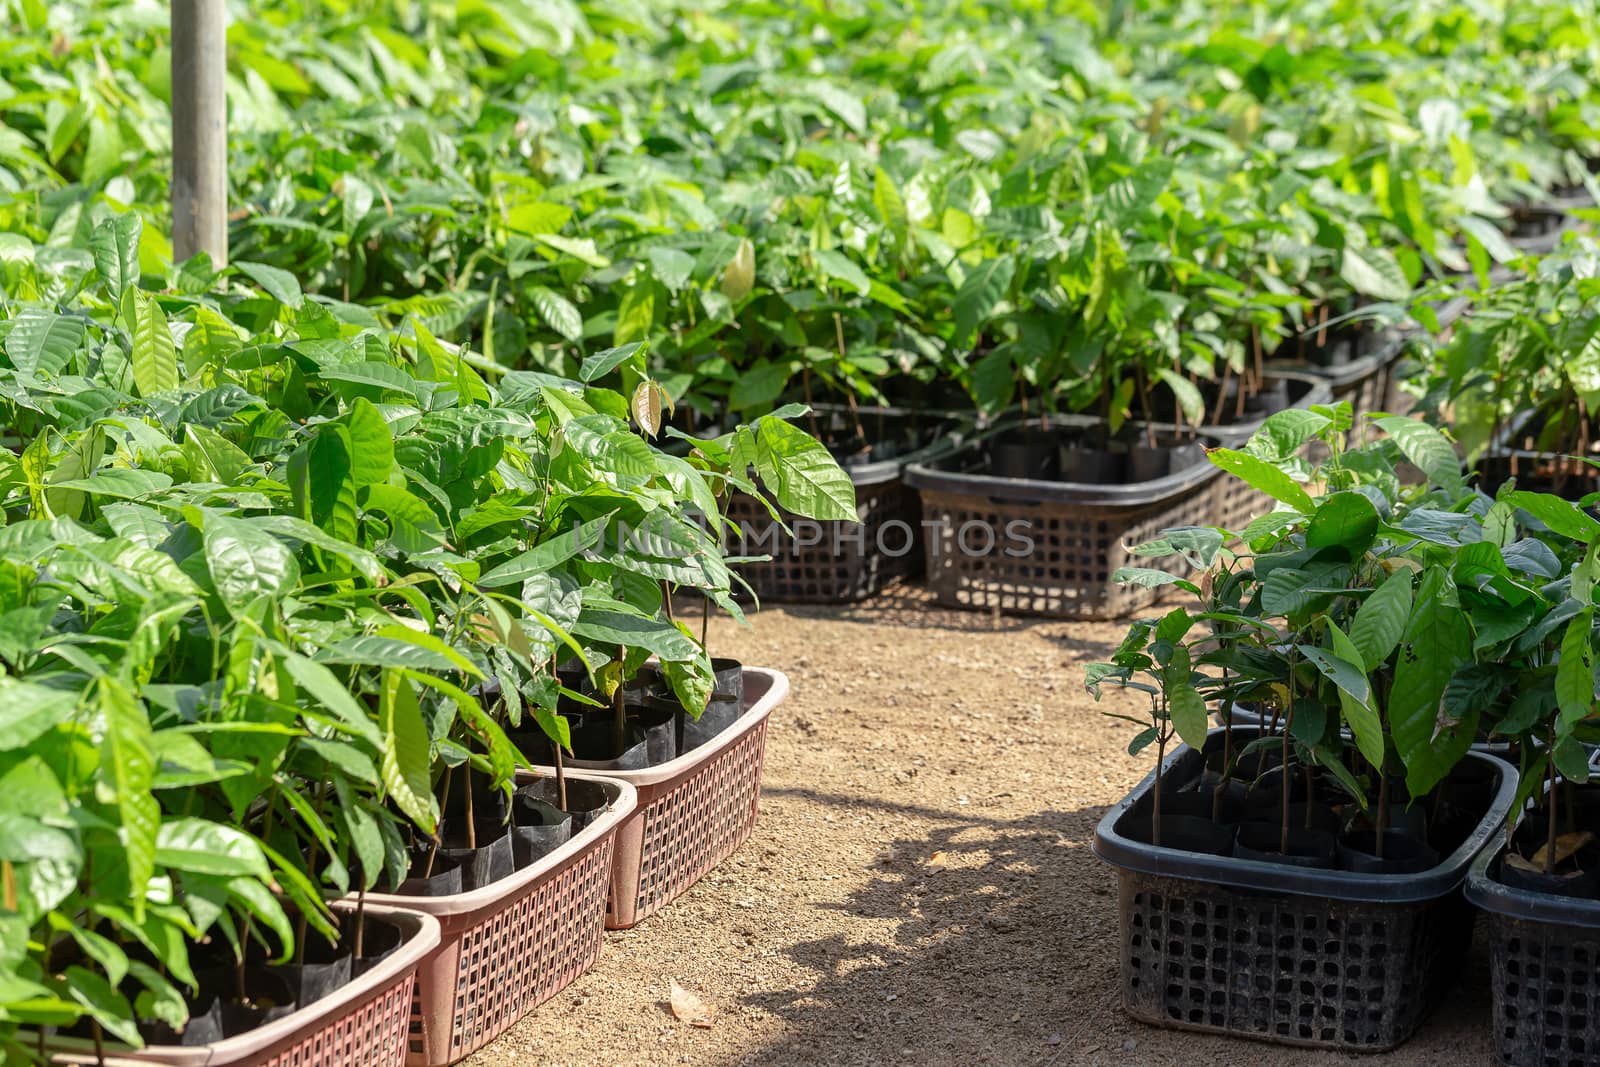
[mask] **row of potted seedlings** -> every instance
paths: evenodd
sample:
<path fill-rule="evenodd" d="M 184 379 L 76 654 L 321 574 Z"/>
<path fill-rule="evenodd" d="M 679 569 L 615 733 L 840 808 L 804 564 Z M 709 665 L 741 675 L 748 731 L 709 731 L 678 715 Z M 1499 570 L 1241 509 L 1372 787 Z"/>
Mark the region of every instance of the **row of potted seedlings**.
<path fill-rule="evenodd" d="M 1285 1043 L 1372 1051 L 1405 1042 L 1453 980 L 1478 909 L 1489 913 L 1494 979 L 1494 1038 L 1500 1062 L 1514 1065 L 1600 1063 L 1600 1046 L 1585 1009 L 1596 957 L 1592 913 L 1596 853 L 1586 743 L 1600 738 L 1594 667 L 1597 521 L 1559 496 L 1515 488 L 1470 486 L 1448 439 L 1418 419 L 1378 417 L 1368 444 L 1345 450 L 1352 422 L 1345 404 L 1273 416 L 1242 449 L 1211 458 L 1275 504 L 1241 529 L 1213 522 L 1169 530 L 1142 548 L 1153 559 L 1180 559 L 1193 578 L 1151 568 L 1126 567 L 1118 578 L 1180 591 L 1192 602 L 1133 625 L 1110 661 L 1087 668 L 1090 691 L 1119 686 L 1133 695 L 1111 713 L 1139 727 L 1129 752 L 1154 750 L 1157 769 L 1099 823 L 1093 848 L 1119 872 L 1123 1004 L 1132 1016 L 1157 1025 L 1229 1033 Z M 1295 457 L 1314 438 L 1328 456 L 1315 470 Z"/>
<path fill-rule="evenodd" d="M 1537 314 L 1517 284 L 1463 295 L 1453 281 L 1422 294 L 1405 326 L 1388 325 L 1398 309 L 1354 294 L 1301 309 L 1295 330 L 1269 354 L 1259 340 L 1238 368 L 1219 360 L 1215 380 L 1182 373 L 1130 351 L 1098 360 L 1105 379 L 1088 407 L 1101 415 L 1048 413 L 1053 399 L 1036 381 L 1047 373 L 1034 366 L 1014 366 L 1010 396 L 1035 391 L 1044 414 L 1027 415 L 1027 404 L 992 423 L 912 415 L 839 409 L 825 434 L 858 485 L 859 524 L 815 529 L 810 539 L 773 536 L 770 559 L 742 566 L 742 577 L 766 600 L 844 602 L 873 594 L 891 577 L 922 575 L 938 601 L 951 606 L 1063 617 L 1122 618 L 1153 601 L 1152 589 L 1113 582 L 1110 575 L 1131 560 L 1122 547 L 1148 540 L 1159 530 L 1250 508 L 1250 491 L 1221 479 L 1203 460 L 1205 446 L 1242 444 L 1276 411 L 1346 400 L 1356 416 L 1401 410 L 1411 402 L 1400 389 L 1428 335 L 1477 362 L 1495 359 L 1504 334 L 1519 328 L 1521 344 L 1545 346 L 1539 362 L 1558 362 L 1587 336 L 1588 320 L 1567 326 L 1559 340 L 1503 310 Z M 1560 412 L 1566 438 L 1541 420 L 1516 424 L 1522 439 L 1498 424 L 1497 451 L 1485 460 L 1485 472 L 1498 481 L 1515 474 L 1593 490 L 1596 484 L 1583 460 L 1564 459 L 1600 439 L 1570 425 L 1588 407 L 1554 402 L 1547 400 L 1516 409 Z M 1500 255 L 1547 255 L 1574 224 L 1569 209 L 1588 202 L 1581 196 L 1568 204 L 1521 211 Z M 1433 358 L 1445 384 L 1480 393 L 1486 377 L 1500 390 L 1530 395 L 1537 379 L 1506 373 L 1462 374 L 1462 357 Z M 760 504 L 735 498 L 734 510 L 766 531 Z M 1468 309 L 1485 313 L 1473 328 L 1456 331 L 1453 324 Z M 1461 398 L 1441 395 L 1423 408 L 1435 412 Z M 1499 284 L 1512 276 L 1503 266 L 1492 277 Z M 974 395 L 993 386 L 973 379 Z M 905 448 L 905 430 L 921 434 Z M 1570 290 L 1574 270 L 1561 274 Z"/>
<path fill-rule="evenodd" d="M 419 322 L 390 332 L 353 308 L 304 297 L 290 276 L 245 263 L 179 292 L 141 289 L 136 218 L 104 214 L 83 256 L 42 268 L 23 261 L 17 293 L 40 295 L 0 317 L 0 402 L 13 450 L 2 452 L 0 704 L 16 711 L 0 729 L 0 775 L 9 801 L 0 834 L 0 1046 L 8 1062 L 300 1063 L 352 1057 L 379 1065 L 455 1063 L 492 1039 L 592 963 L 606 926 L 629 926 L 674 898 L 745 839 L 755 820 L 767 716 L 788 691 L 783 675 L 711 657 L 704 630 L 674 612 L 688 598 L 742 618 L 720 539 L 723 503 L 735 490 L 818 520 L 853 515 L 850 482 L 822 446 L 782 412 L 670 448 L 662 395 L 637 344 L 593 353 L 574 377 L 478 371 L 472 356 L 435 340 Z M 592 739 L 618 730 L 618 752 Z"/>

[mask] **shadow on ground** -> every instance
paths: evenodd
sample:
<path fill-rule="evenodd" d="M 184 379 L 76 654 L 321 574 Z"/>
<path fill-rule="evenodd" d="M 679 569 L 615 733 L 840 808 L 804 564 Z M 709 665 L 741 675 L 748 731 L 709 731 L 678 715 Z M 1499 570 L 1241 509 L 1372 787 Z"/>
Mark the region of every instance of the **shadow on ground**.
<path fill-rule="evenodd" d="M 747 994 L 744 1003 L 784 1019 L 784 1037 L 740 1061 L 751 1065 L 876 1064 L 1185 1065 L 1459 1064 L 1487 1062 L 1487 960 L 1480 935 L 1459 983 L 1412 1042 L 1387 1056 L 1355 1056 L 1151 1028 L 1121 1014 L 1116 876 L 1090 851 L 1093 829 L 1106 808 L 1050 809 L 1016 820 L 986 818 L 980 810 L 951 812 L 892 802 L 883 807 L 936 825 L 929 834 L 886 841 L 870 882 L 836 908 L 860 919 L 897 921 L 893 938 L 856 938 L 842 933 L 793 945 L 787 953 L 804 971 L 819 977 L 812 986 Z M 796 789 L 784 791 L 823 805 L 860 806 L 861 799 Z"/>

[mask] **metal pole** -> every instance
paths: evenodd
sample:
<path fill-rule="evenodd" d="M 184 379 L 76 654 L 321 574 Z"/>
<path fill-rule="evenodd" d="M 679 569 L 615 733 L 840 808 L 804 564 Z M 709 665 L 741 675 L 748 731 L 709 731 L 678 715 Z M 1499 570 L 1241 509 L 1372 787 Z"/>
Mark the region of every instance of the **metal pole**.
<path fill-rule="evenodd" d="M 218 267 L 226 264 L 228 255 L 225 0 L 172 0 L 171 101 L 173 148 L 172 210 L 174 256 L 180 262 L 204 250 Z"/>

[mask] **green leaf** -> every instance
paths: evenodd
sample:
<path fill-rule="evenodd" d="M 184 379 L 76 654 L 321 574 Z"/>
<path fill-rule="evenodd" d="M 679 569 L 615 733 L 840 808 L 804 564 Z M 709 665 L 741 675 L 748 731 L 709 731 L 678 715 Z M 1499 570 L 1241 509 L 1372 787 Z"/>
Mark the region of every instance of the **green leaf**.
<path fill-rule="evenodd" d="M 339 720 L 351 734 L 369 742 L 376 749 L 382 747 L 382 737 L 368 713 L 332 671 L 323 664 L 299 654 L 291 652 L 282 657 L 282 663 L 297 685 L 306 691 L 316 704 Z"/>
<path fill-rule="evenodd" d="M 579 379 L 586 383 L 597 380 L 623 364 L 638 357 L 636 369 L 643 371 L 642 353 L 644 349 L 643 342 L 633 342 L 590 354 L 583 360 L 579 373 Z"/>
<path fill-rule="evenodd" d="M 1162 368 L 1157 371 L 1157 377 L 1171 389 L 1185 418 L 1192 424 L 1200 424 L 1205 419 L 1205 404 L 1203 396 L 1195 385 L 1180 374 L 1168 368 Z"/>
<path fill-rule="evenodd" d="M 1389 698 L 1389 722 L 1395 746 L 1407 770 L 1407 785 L 1414 796 L 1424 795 L 1443 779 L 1472 743 L 1472 723 L 1445 730 L 1440 720 L 1443 693 L 1457 669 L 1470 658 L 1470 636 L 1452 584 L 1441 570 L 1430 570 L 1425 573 L 1415 595 L 1413 610 L 1402 635 L 1394 681 Z"/>
<path fill-rule="evenodd" d="M 1403 567 L 1398 569 L 1370 594 L 1357 610 L 1351 624 L 1350 639 L 1360 654 L 1360 660 L 1368 671 L 1376 671 L 1398 644 L 1412 610 L 1412 576 L 1409 569 Z"/>
<path fill-rule="evenodd" d="M 1381 518 L 1372 502 L 1364 494 L 1349 491 L 1331 494 L 1317 506 L 1306 531 L 1306 545 L 1312 548 L 1343 547 L 1349 551 L 1351 558 L 1357 558 L 1371 546 L 1377 534 Z"/>
<path fill-rule="evenodd" d="M 0 718 L 0 752 L 9 752 L 25 748 L 72 715 L 78 701 L 78 693 L 71 691 L 57 690 L 7 677 L 0 677 L 0 706 L 7 710 Z"/>
<path fill-rule="evenodd" d="M 122 310 L 131 335 L 131 361 L 134 383 L 140 395 L 147 397 L 177 389 L 180 383 L 176 347 L 164 314 L 155 298 L 138 289 L 129 289 L 126 294 Z"/>
<path fill-rule="evenodd" d="M 429 736 L 412 684 L 396 669 L 385 669 L 381 678 L 379 726 L 383 739 L 379 768 L 385 788 L 397 806 L 421 829 L 430 836 L 434 831 L 436 818 L 429 774 L 432 758 Z"/>
<path fill-rule="evenodd" d="M 233 261 L 232 266 L 255 282 L 281 304 L 298 311 L 303 305 L 304 299 L 300 285 L 294 275 L 285 270 L 262 263 L 246 261 Z"/>
<path fill-rule="evenodd" d="M 96 267 L 109 299 L 114 305 L 120 305 L 125 292 L 138 286 L 140 279 L 139 245 L 143 222 L 136 212 L 126 212 L 104 220 L 95 227 L 90 239 L 90 248 Z"/>
<path fill-rule="evenodd" d="M 953 343 L 959 350 L 972 346 L 977 330 L 986 323 L 1007 293 L 1015 272 L 1015 263 L 1011 255 L 1002 255 L 983 262 L 969 272 L 957 293 L 953 305 L 955 332 Z"/>
<path fill-rule="evenodd" d="M 1168 699 L 1168 712 L 1174 727 L 1184 742 L 1197 749 L 1204 747 L 1209 724 L 1206 703 L 1191 681 L 1191 659 L 1187 648 L 1180 645 L 1174 648 L 1170 661 L 1163 669 L 1164 688 Z"/>
<path fill-rule="evenodd" d="M 1600 540 L 1600 523 L 1576 504 L 1551 494 L 1517 490 L 1501 494 L 1501 499 L 1524 511 L 1556 533 L 1584 543 Z"/>
<path fill-rule="evenodd" d="M 1357 292 L 1384 301 L 1405 302 L 1411 297 L 1412 288 L 1394 254 L 1387 249 L 1368 246 L 1363 241 L 1359 245 L 1347 243 L 1343 255 L 1340 272 L 1341 278 Z M 1359 232 L 1355 227 L 1348 227 L 1346 233 Z"/>
<path fill-rule="evenodd" d="M 1315 645 L 1298 645 L 1298 649 L 1320 672 L 1340 689 L 1365 705 L 1370 699 L 1371 692 L 1366 673 L 1360 665 L 1333 652 Z"/>
<path fill-rule="evenodd" d="M 825 248 L 815 253 L 818 264 L 824 275 L 855 290 L 858 295 L 867 295 L 871 290 L 871 281 L 861 268 L 839 251 Z"/>
<path fill-rule="evenodd" d="M 268 864 L 256 840 L 243 831 L 205 819 L 189 817 L 168 819 L 161 827 L 157 838 L 156 861 L 167 868 L 215 876 L 249 876 L 265 881 L 270 877 Z"/>
<path fill-rule="evenodd" d="M 124 851 L 135 913 L 142 915 L 147 888 L 155 870 L 158 829 L 161 823 L 161 807 L 151 792 L 156 772 L 151 728 L 145 709 L 123 684 L 106 675 L 98 679 L 99 705 L 104 717 L 105 732 L 98 772 L 102 788 L 111 795 L 107 798 L 117 806 L 121 822 L 118 832 Z"/>
<path fill-rule="evenodd" d="M 51 483 L 52 490 L 70 490 L 81 491 L 95 496 L 131 500 L 162 492 L 172 485 L 172 478 L 158 471 L 126 468 L 105 468 L 97 471 L 90 477 L 60 481 Z"/>
<path fill-rule="evenodd" d="M 1375 767 L 1384 766 L 1385 738 L 1381 719 L 1374 706 L 1376 695 L 1370 692 L 1370 683 L 1363 672 L 1362 681 L 1369 689 L 1369 696 L 1364 699 L 1359 697 L 1356 690 L 1342 685 L 1338 678 L 1332 678 L 1338 688 L 1343 716 L 1353 735 L 1360 753 Z M 1359 670 L 1364 655 L 1352 637 L 1348 636 L 1330 621 L 1328 625 L 1328 632 L 1332 641 L 1334 654 L 1344 663 Z M 1366 666 L 1367 672 L 1375 668 Z"/>
<path fill-rule="evenodd" d="M 783 508 L 798 515 L 821 520 L 858 521 L 854 485 L 824 446 L 802 430 L 780 419 L 770 417 L 759 420 L 757 430 L 757 469 L 763 483 Z"/>
<path fill-rule="evenodd" d="M 582 338 L 583 322 L 581 313 L 570 301 L 546 287 L 536 286 L 528 291 L 529 298 L 542 321 L 559 335 L 571 342 L 578 342 Z"/>
<path fill-rule="evenodd" d="M 1252 487 L 1306 515 L 1312 514 L 1315 509 L 1309 494 L 1284 471 L 1252 455 L 1224 448 L 1208 449 L 1208 457 L 1213 464 L 1239 477 Z"/>
<path fill-rule="evenodd" d="M 1454 492 L 1459 492 L 1463 485 L 1461 462 L 1449 440 L 1436 428 L 1418 419 L 1402 416 L 1387 416 L 1372 420 L 1395 442 L 1405 457 L 1439 487 Z"/>
<path fill-rule="evenodd" d="M 357 486 L 377 485 L 386 481 L 394 467 L 394 448 L 393 433 L 383 416 L 375 406 L 364 398 L 356 398 L 345 418 L 352 450 L 351 454 L 350 475 Z"/>
<path fill-rule="evenodd" d="M 5 339 L 5 352 L 12 366 L 26 379 L 58 376 L 69 363 L 85 338 L 84 320 L 55 314 L 39 308 L 24 308 L 13 320 L 10 332 Z"/>
<path fill-rule="evenodd" d="M 299 568 L 292 555 L 284 544 L 251 521 L 219 515 L 207 516 L 203 532 L 203 545 L 206 562 L 218 593 L 229 608 L 237 612 L 245 608 L 258 597 L 275 596 L 298 581 Z"/>
<path fill-rule="evenodd" d="M 655 319 L 654 282 L 645 277 L 624 292 L 618 307 L 613 336 L 613 344 L 620 346 L 633 342 L 644 341 L 649 338 Z"/>
<path fill-rule="evenodd" d="M 1593 608 L 1587 606 L 1570 621 L 1563 637 L 1555 681 L 1555 689 L 1565 733 L 1570 732 L 1571 727 L 1589 717 L 1595 709 L 1594 663 L 1593 658 Z"/>
<path fill-rule="evenodd" d="M 1267 417 L 1245 444 L 1245 452 L 1274 464 L 1294 457 L 1307 442 L 1334 424 L 1325 414 L 1318 414 L 1305 408 L 1286 408 Z"/>
<path fill-rule="evenodd" d="M 477 583 L 482 588 L 498 588 L 520 584 L 529 578 L 547 573 L 580 552 L 603 543 L 605 530 L 616 512 L 609 513 L 576 526 L 567 531 L 560 531 L 531 549 L 496 567 L 479 579 Z"/>

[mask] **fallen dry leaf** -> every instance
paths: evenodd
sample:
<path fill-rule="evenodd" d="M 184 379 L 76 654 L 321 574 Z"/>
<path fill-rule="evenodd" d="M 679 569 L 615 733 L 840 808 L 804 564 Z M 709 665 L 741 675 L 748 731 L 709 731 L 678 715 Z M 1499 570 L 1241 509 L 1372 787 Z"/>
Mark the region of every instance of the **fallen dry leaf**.
<path fill-rule="evenodd" d="M 944 851 L 936 851 L 927 859 L 927 866 L 937 868 L 943 868 L 946 864 L 946 857 Z"/>
<path fill-rule="evenodd" d="M 694 993 L 684 988 L 675 979 L 671 981 L 670 1004 L 673 1015 L 678 1020 L 697 1028 L 711 1028 L 714 1010 Z"/>
<path fill-rule="evenodd" d="M 1557 835 L 1555 843 L 1555 854 L 1554 865 L 1558 866 L 1573 856 L 1594 839 L 1593 834 L 1587 831 Z M 1514 853 L 1508 853 L 1505 862 L 1516 868 L 1531 872 L 1544 872 L 1547 847 L 1542 845 L 1528 860 Z"/>

